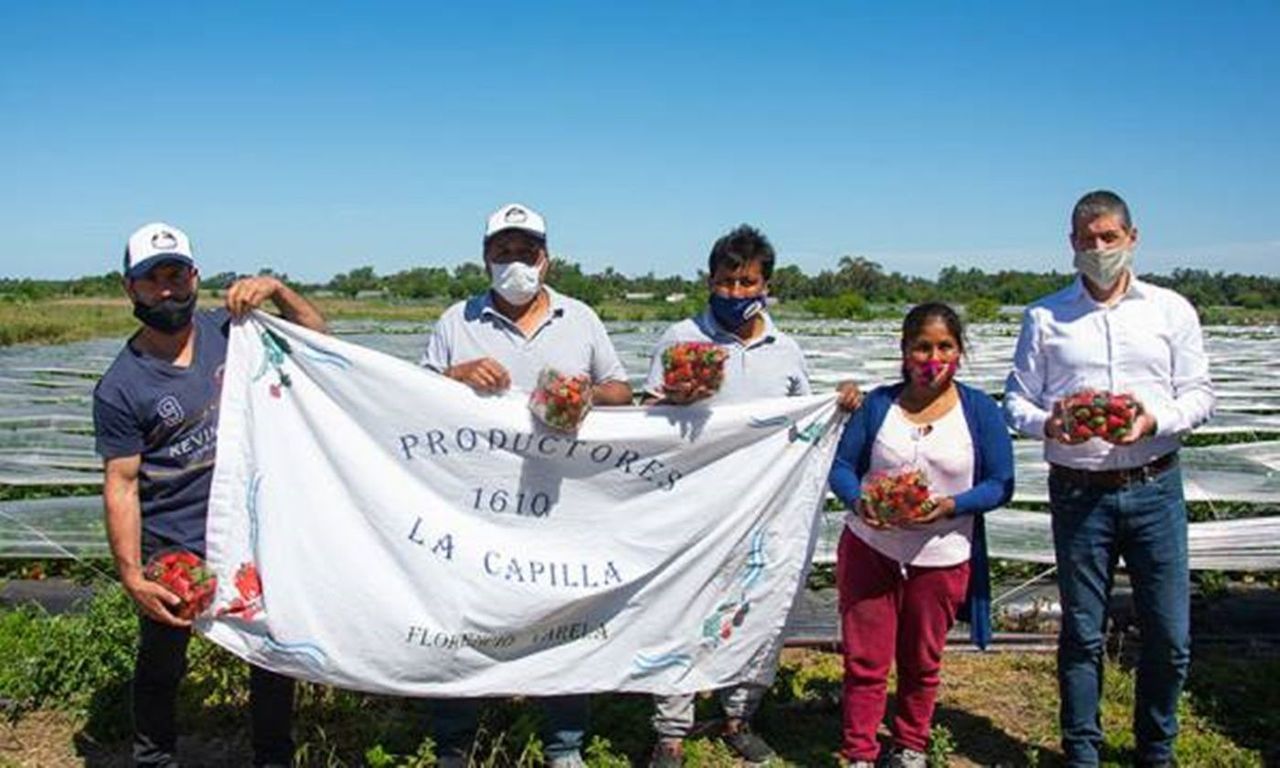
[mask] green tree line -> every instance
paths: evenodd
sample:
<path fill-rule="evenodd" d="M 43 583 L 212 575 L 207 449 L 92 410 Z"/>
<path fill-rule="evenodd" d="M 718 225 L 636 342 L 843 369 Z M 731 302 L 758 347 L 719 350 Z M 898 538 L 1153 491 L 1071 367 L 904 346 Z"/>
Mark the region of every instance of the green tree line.
<path fill-rule="evenodd" d="M 861 256 L 842 256 L 833 267 L 810 275 L 795 264 L 776 268 L 771 283 L 771 294 L 783 302 L 800 301 L 810 310 L 829 316 L 858 317 L 870 304 L 908 304 L 935 298 L 980 309 L 983 315 L 1004 306 L 1025 304 L 1068 284 L 1073 273 L 1008 270 L 989 272 L 976 268 L 945 267 L 934 279 L 885 271 L 881 264 Z M 274 274 L 307 293 L 325 291 L 348 297 L 376 294 L 392 299 L 460 299 L 486 289 L 489 280 L 481 263 L 467 262 L 452 267 L 424 266 L 379 275 L 372 266 L 363 266 L 335 275 L 324 283 L 304 283 L 267 268 L 257 274 Z M 652 294 L 658 301 L 671 294 L 699 295 L 705 291 L 705 271 L 692 278 L 679 275 L 656 276 L 652 271 L 631 277 L 609 268 L 589 274 L 576 262 L 553 257 L 548 282 L 559 290 L 594 305 L 636 294 Z M 1177 268 L 1167 275 L 1142 275 L 1146 279 L 1179 292 L 1198 307 L 1280 308 L 1280 278 Z M 10 300 L 120 295 L 120 272 L 62 280 L 0 278 L 0 296 Z M 238 274 L 226 272 L 201 277 L 203 288 L 226 288 Z"/>

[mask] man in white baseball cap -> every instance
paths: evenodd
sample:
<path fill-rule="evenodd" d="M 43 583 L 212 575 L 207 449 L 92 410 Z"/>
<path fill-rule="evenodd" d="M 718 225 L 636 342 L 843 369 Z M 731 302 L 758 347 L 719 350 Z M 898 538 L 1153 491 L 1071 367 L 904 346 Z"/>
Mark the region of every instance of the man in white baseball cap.
<path fill-rule="evenodd" d="M 130 236 L 125 250 L 123 275 L 130 280 L 143 276 L 152 268 L 162 263 L 175 263 L 194 268 L 195 264 L 192 254 L 189 238 L 180 229 L 161 222 L 157 222 L 142 226 Z"/>
<path fill-rule="evenodd" d="M 185 671 L 191 621 L 178 616 L 179 598 L 158 583 L 144 578 L 144 563 L 157 552 L 175 547 L 204 557 L 206 519 L 216 450 L 218 411 L 230 316 L 241 316 L 270 298 L 286 319 L 322 331 L 325 322 L 312 305 L 273 276 L 240 279 L 226 292 L 225 307 L 196 312 L 198 275 L 188 237 L 178 228 L 160 222 L 141 227 L 129 238 L 124 257 L 124 287 L 143 326 L 130 339 L 94 389 L 95 450 L 104 458 L 104 500 L 107 534 L 121 582 L 140 613 L 140 633 L 132 688 L 133 758 L 136 765 L 176 765 L 175 705 L 178 687 Z M 290 736 L 293 680 L 254 666 L 249 679 L 255 765 L 291 765 L 294 747 Z"/>
<path fill-rule="evenodd" d="M 517 203 L 510 203 L 501 207 L 488 217 L 484 238 L 486 242 L 492 237 L 500 232 L 511 230 L 520 231 L 531 235 L 545 244 L 547 231 L 544 218 L 532 209 Z"/>
<path fill-rule="evenodd" d="M 550 367 L 569 375 L 587 374 L 591 381 L 591 401 L 595 406 L 630 405 L 633 397 L 624 368 L 602 322 L 590 307 L 543 284 L 549 265 L 544 218 L 526 206 L 514 203 L 504 205 L 487 218 L 483 242 L 485 265 L 491 277 L 491 289 L 446 309 L 432 331 L 421 364 L 467 385 L 477 392 L 499 395 L 513 388 L 532 392 L 542 369 Z M 581 754 L 588 717 L 588 698 L 585 693 L 539 698 L 545 711 L 544 750 L 550 768 L 576 768 L 584 765 Z M 448 699 L 436 701 L 433 721 L 439 766 L 466 766 L 479 714 L 478 699 Z"/>

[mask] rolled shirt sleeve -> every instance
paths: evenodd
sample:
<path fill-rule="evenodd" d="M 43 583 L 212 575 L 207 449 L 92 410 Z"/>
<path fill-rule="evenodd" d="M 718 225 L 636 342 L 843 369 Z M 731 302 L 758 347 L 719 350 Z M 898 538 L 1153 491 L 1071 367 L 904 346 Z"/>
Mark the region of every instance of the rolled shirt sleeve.
<path fill-rule="evenodd" d="M 448 345 L 439 331 L 434 331 L 429 338 L 420 361 L 420 365 L 442 374 L 450 367 Z"/>
<path fill-rule="evenodd" d="M 591 322 L 592 349 L 591 366 L 592 384 L 599 384 L 610 381 L 628 382 L 626 371 L 602 321 L 593 312 L 590 316 Z"/>
<path fill-rule="evenodd" d="M 1204 350 L 1202 329 L 1194 309 L 1189 302 L 1183 300 L 1170 304 L 1167 313 L 1172 332 L 1171 355 L 1171 397 L 1155 399 L 1144 405 L 1156 421 L 1158 436 L 1181 436 L 1207 421 L 1212 416 L 1215 400 L 1210 380 L 1208 359 Z"/>
<path fill-rule="evenodd" d="M 1045 426 L 1052 413 L 1041 405 L 1044 390 L 1046 361 L 1040 338 L 1041 331 L 1033 307 L 1024 312 L 1021 329 L 1014 354 L 1012 370 L 1007 377 L 1004 390 L 1003 409 L 1010 428 L 1027 437 L 1035 439 L 1045 439 Z"/>
<path fill-rule="evenodd" d="M 455 306 L 448 309 L 436 322 L 429 337 L 419 362 L 421 366 L 442 374 L 453 364 L 452 356 L 451 331 L 452 325 L 459 321 L 459 308 Z"/>

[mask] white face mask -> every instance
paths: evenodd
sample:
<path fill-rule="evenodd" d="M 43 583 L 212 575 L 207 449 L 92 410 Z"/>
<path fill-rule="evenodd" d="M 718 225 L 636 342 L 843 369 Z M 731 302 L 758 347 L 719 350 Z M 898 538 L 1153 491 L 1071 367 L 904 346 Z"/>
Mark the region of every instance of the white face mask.
<path fill-rule="evenodd" d="M 531 265 L 516 261 L 490 265 L 492 289 L 506 301 L 515 306 L 524 306 L 535 298 L 541 286 L 541 273 L 540 264 Z"/>
<path fill-rule="evenodd" d="M 1095 284 L 1106 291 L 1112 288 L 1125 272 L 1131 267 L 1133 259 L 1133 248 L 1122 248 L 1108 251 L 1096 250 L 1075 251 L 1074 267 Z"/>

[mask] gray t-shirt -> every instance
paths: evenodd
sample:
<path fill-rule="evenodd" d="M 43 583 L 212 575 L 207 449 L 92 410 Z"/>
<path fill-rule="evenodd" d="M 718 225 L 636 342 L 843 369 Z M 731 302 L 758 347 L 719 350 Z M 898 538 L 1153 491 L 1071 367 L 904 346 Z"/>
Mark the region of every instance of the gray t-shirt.
<path fill-rule="evenodd" d="M 716 343 L 727 351 L 722 384 L 712 401 L 729 402 L 775 397 L 809 395 L 811 390 L 803 353 L 798 344 L 788 335 L 778 330 L 769 316 L 765 314 L 765 330 L 760 336 L 748 343 L 718 325 L 709 311 L 670 326 L 656 344 L 644 390 L 661 398 L 664 369 L 661 352 L 675 343 L 696 341 Z"/>
<path fill-rule="evenodd" d="M 422 365 L 442 373 L 449 367 L 483 357 L 493 358 L 508 370 L 514 388 L 532 392 L 541 370 L 550 366 L 567 375 L 589 374 L 593 385 L 612 380 L 627 382 L 626 373 L 603 324 L 593 310 L 583 303 L 548 288 L 550 306 L 546 317 L 528 337 L 512 322 L 497 310 L 488 291 L 452 306 L 444 312 L 434 327 L 421 360 Z"/>

